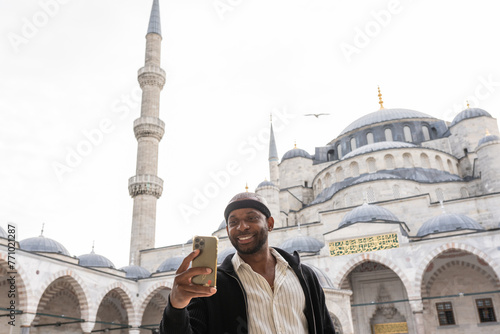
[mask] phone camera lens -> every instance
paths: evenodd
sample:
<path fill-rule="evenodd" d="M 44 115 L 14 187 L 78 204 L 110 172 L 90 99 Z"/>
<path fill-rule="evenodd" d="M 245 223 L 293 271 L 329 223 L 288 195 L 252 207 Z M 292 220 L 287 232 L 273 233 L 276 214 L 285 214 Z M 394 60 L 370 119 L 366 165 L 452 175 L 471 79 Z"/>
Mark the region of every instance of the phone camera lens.
<path fill-rule="evenodd" d="M 201 240 L 199 238 L 195 238 L 195 242 L 199 243 L 198 242 Z"/>
<path fill-rule="evenodd" d="M 204 240 L 200 241 L 200 245 L 202 246 L 206 243 L 203 241 Z"/>
<path fill-rule="evenodd" d="M 195 249 L 198 249 L 199 247 L 198 243 L 197 245 L 196 243 L 194 246 Z"/>

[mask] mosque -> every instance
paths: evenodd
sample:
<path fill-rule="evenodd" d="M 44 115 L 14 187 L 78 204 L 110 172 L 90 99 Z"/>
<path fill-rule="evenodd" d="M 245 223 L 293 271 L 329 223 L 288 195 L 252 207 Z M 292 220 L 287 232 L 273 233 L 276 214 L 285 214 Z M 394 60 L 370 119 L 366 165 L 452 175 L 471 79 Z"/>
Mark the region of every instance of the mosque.
<path fill-rule="evenodd" d="M 485 110 L 467 107 L 449 123 L 419 111 L 401 108 L 385 109 L 379 89 L 379 109 L 351 122 L 336 138 L 310 152 L 295 147 L 279 158 L 272 126 L 269 144 L 269 179 L 259 184 L 255 191 L 266 198 L 276 222 L 275 228 L 269 237 L 270 244 L 301 255 L 303 262 L 314 269 L 324 289 L 328 308 L 337 330 L 342 334 L 453 333 L 485 333 L 500 332 L 500 166 L 500 134 L 496 120 Z M 129 191 L 134 201 L 129 266 L 117 268 L 105 257 L 93 252 L 73 258 L 62 244 L 44 235 L 10 243 L 8 225 L 0 229 L 0 334 L 83 333 L 106 332 L 141 334 L 156 332 L 177 269 L 190 244 L 155 248 L 156 203 L 163 191 L 163 181 L 158 175 L 158 147 L 166 127 L 159 117 L 160 93 L 165 82 L 165 72 L 160 68 L 161 34 L 159 2 L 154 0 L 147 33 L 145 65 L 137 72 L 142 93 L 141 116 L 132 124 L 138 143 L 137 174 L 129 179 Z M 224 220 L 213 234 L 219 237 L 219 261 L 235 251 L 228 240 Z M 14 246 L 16 255 L 15 273 L 9 266 L 9 252 Z M 220 198 L 220 207 L 229 200 Z M 15 326 L 8 325 L 14 318 Z"/>

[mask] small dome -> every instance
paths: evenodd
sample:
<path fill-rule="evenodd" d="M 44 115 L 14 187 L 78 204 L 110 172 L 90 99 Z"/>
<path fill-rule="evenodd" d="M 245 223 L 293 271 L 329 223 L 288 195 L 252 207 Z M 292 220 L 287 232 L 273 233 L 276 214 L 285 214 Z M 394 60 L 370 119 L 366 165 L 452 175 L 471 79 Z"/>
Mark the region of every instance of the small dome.
<path fill-rule="evenodd" d="M 354 150 L 343 156 L 341 160 L 344 160 L 356 156 L 372 152 L 391 149 L 404 148 L 409 148 L 418 147 L 415 145 L 410 143 L 404 142 L 393 141 L 387 142 L 389 141 L 382 141 L 384 142 L 379 142 L 362 146 Z"/>
<path fill-rule="evenodd" d="M 480 139 L 478 143 L 478 147 L 486 143 L 497 141 L 500 141 L 500 137 L 499 137 L 495 135 L 488 135 Z"/>
<path fill-rule="evenodd" d="M 281 160 L 282 161 L 298 157 L 304 157 L 302 158 L 312 159 L 312 156 L 306 151 L 302 149 L 297 148 L 293 148 L 295 149 L 290 150 L 284 154 Z"/>
<path fill-rule="evenodd" d="M 222 263 L 227 256 L 232 254 L 236 253 L 236 250 L 233 246 L 229 247 L 220 252 L 219 251 L 218 257 L 217 263 Z"/>
<path fill-rule="evenodd" d="M 144 268 L 140 266 L 134 265 L 129 265 L 131 266 L 126 266 L 119 269 L 126 272 L 126 278 L 137 279 L 145 278 L 150 277 L 150 275 L 149 271 Z"/>
<path fill-rule="evenodd" d="M 102 255 L 96 254 L 93 252 L 89 253 L 91 254 L 86 254 L 78 256 L 79 261 L 79 265 L 86 267 L 96 267 L 115 268 L 114 264 L 108 259 Z"/>
<path fill-rule="evenodd" d="M 192 238 L 191 238 L 187 240 L 185 244 L 192 244 L 193 242 Z"/>
<path fill-rule="evenodd" d="M 3 238 L 7 239 L 8 237 L 8 236 L 5 230 L 0 226 L 0 237 Z"/>
<path fill-rule="evenodd" d="M 222 230 L 226 228 L 226 223 L 225 219 L 223 220 L 222 221 L 216 231 Z M 191 242 L 192 244 L 192 240 L 191 238 Z"/>
<path fill-rule="evenodd" d="M 311 268 L 314 272 L 315 273 L 322 288 L 328 288 L 333 289 L 334 287 L 333 283 L 326 273 L 322 270 L 310 264 L 304 264 L 307 266 Z"/>
<path fill-rule="evenodd" d="M 445 213 L 435 217 L 431 218 L 422 225 L 418 231 L 417 236 L 422 237 L 432 234 L 436 233 L 449 232 L 460 230 L 484 230 L 484 228 L 471 218 L 465 215 L 459 214 L 451 214 Z"/>
<path fill-rule="evenodd" d="M 172 257 L 167 259 L 163 262 L 161 263 L 156 272 L 163 272 L 176 271 L 182 263 L 184 259 L 184 257 L 179 256 L 177 257 Z"/>
<path fill-rule="evenodd" d="M 396 222 L 400 220 L 392 213 L 388 209 L 375 205 L 364 203 L 364 204 L 354 209 L 345 215 L 339 225 L 339 228 L 353 224 L 358 222 L 362 222 L 383 221 Z"/>
<path fill-rule="evenodd" d="M 264 181 L 258 184 L 260 185 L 257 186 L 257 190 L 258 189 L 262 187 L 270 186 L 275 187 L 274 183 L 273 183 L 270 181 L 264 180 L 266 181 Z"/>
<path fill-rule="evenodd" d="M 450 126 L 451 127 L 464 120 L 467 119 L 484 116 L 488 117 L 492 117 L 488 112 L 482 109 L 478 108 L 468 108 L 456 115 L 452 122 Z"/>
<path fill-rule="evenodd" d="M 295 237 L 290 238 L 284 241 L 279 247 L 280 248 L 288 252 L 288 253 L 292 253 L 296 251 L 300 253 L 309 253 L 314 254 L 318 253 L 324 247 L 324 243 L 320 241 L 315 238 L 307 236 L 300 235 Z"/>
<path fill-rule="evenodd" d="M 396 108 L 392 109 L 383 109 L 373 112 L 362 117 L 356 120 L 343 130 L 339 136 L 341 136 L 353 130 L 367 126 L 384 122 L 397 120 L 404 119 L 421 118 L 434 119 L 429 115 L 413 110 L 407 109 Z"/>
<path fill-rule="evenodd" d="M 65 255 L 70 256 L 69 252 L 67 250 L 63 245 L 56 241 L 42 236 L 34 237 L 23 240 L 19 242 L 20 248 L 27 251 L 37 252 L 56 253 Z"/>

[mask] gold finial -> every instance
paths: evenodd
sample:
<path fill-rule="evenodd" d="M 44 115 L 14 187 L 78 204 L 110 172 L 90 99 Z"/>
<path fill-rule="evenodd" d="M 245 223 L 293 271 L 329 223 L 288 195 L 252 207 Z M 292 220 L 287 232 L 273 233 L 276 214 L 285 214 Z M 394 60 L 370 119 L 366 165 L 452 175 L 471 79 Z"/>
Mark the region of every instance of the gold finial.
<path fill-rule="evenodd" d="M 294 140 L 294 149 L 297 149 L 296 140 Z"/>
<path fill-rule="evenodd" d="M 248 192 L 249 186 L 248 188 L 248 184 L 247 182 L 245 188 L 246 192 Z"/>
<path fill-rule="evenodd" d="M 378 87 L 378 94 L 380 107 L 380 111 L 382 109 L 384 109 L 383 103 L 382 96 L 379 85 Z"/>
<path fill-rule="evenodd" d="M 486 132 L 485 136 L 489 136 L 490 134 L 489 130 L 487 129 L 486 128 Z"/>
<path fill-rule="evenodd" d="M 40 237 L 43 237 L 44 227 L 45 223 L 42 223 L 42 227 Z"/>
<path fill-rule="evenodd" d="M 467 107 L 469 110 L 470 107 L 469 102 L 470 101 L 466 100 Z"/>

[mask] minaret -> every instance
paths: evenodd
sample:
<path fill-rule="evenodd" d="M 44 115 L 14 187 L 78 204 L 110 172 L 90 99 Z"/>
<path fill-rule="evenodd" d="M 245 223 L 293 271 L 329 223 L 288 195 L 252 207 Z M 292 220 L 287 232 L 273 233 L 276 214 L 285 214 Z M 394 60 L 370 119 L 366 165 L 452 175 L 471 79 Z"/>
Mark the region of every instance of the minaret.
<path fill-rule="evenodd" d="M 138 143 L 137 156 L 136 175 L 129 179 L 129 193 L 134 200 L 129 261 L 133 259 L 136 265 L 142 264 L 139 250 L 153 248 L 155 243 L 156 207 L 157 199 L 161 196 L 163 188 L 163 180 L 157 176 L 158 162 L 158 151 L 159 143 L 164 133 L 165 125 L 159 118 L 159 108 L 160 94 L 165 82 L 165 72 L 160 67 L 161 45 L 161 30 L 159 6 L 159 0 L 154 0 L 151 13 L 146 39 L 145 65 L 138 72 L 138 79 L 142 92 L 141 117 L 134 121 L 134 132 Z"/>
<path fill-rule="evenodd" d="M 270 134 L 269 157 L 270 181 L 279 188 L 279 169 L 278 165 L 279 161 L 276 145 L 273 129 L 272 122 L 272 114 L 271 117 Z"/>

